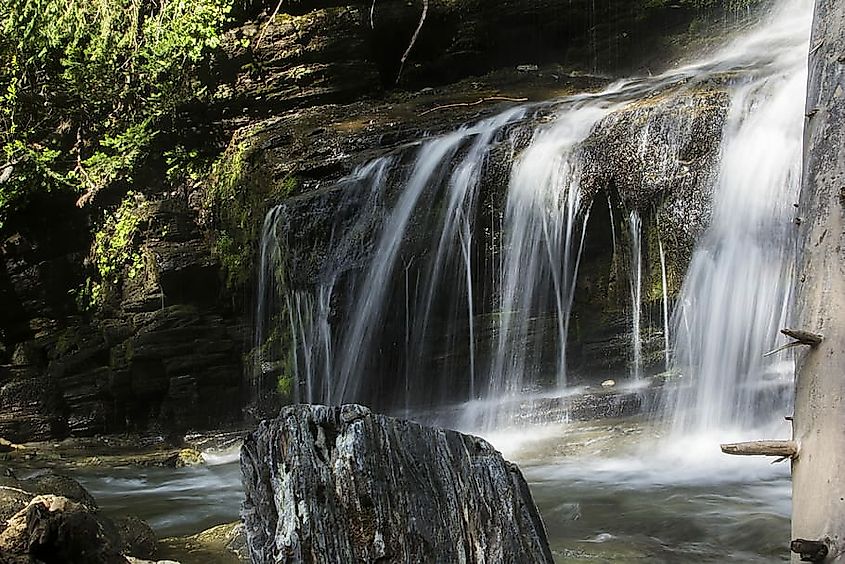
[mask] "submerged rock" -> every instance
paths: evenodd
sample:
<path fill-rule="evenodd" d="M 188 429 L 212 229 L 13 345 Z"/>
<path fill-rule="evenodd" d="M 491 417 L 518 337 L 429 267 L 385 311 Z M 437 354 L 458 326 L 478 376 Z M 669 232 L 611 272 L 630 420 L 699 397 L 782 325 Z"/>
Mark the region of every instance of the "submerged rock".
<path fill-rule="evenodd" d="M 236 564 L 250 561 L 246 541 L 244 526 L 240 521 L 216 526 L 191 536 L 166 538 L 161 541 L 160 546 L 161 555 L 173 561 L 182 562 L 202 562 L 206 564 Z"/>
<path fill-rule="evenodd" d="M 245 492 L 244 519 L 252 562 L 343 562 L 347 561 L 422 562 L 552 562 L 545 529 L 520 470 L 483 439 L 376 414 L 358 404 L 335 407 L 301 405 L 285 408 L 277 419 L 264 422 L 246 439 L 240 454 Z"/>

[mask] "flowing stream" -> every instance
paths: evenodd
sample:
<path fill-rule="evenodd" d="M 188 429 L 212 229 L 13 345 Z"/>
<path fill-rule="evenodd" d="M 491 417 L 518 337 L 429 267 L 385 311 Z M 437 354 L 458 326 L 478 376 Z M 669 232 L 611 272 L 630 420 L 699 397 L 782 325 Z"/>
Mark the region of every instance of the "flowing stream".
<path fill-rule="evenodd" d="M 544 518 L 558 562 L 768 562 L 789 560 L 789 468 L 757 460 L 734 460 L 719 454 L 717 443 L 735 438 L 787 437 L 792 365 L 788 354 L 762 356 L 778 346 L 790 295 L 793 257 L 792 208 L 798 189 L 811 1 L 782 0 L 767 19 L 708 57 L 658 76 L 619 81 L 598 92 L 514 108 L 445 135 L 424 139 L 361 167 L 337 187 L 358 202 L 357 212 L 332 234 L 333 243 L 313 285 L 288 285 L 280 266 L 286 258 L 280 228 L 294 211 L 286 203 L 270 212 L 265 223 L 256 345 L 268 350 L 274 335 L 290 330 L 291 342 L 257 360 L 257 387 L 284 354 L 295 371 L 292 391 L 297 401 L 339 404 L 353 401 L 482 434 L 523 468 Z M 585 188 L 585 140 L 613 113 L 654 95 L 684 98 L 695 86 L 721 84 L 730 98 L 716 168 L 708 178 L 713 200 L 709 227 L 698 240 L 679 294 L 670 296 L 665 239 L 653 241 L 658 277 L 659 363 L 667 381 L 658 391 L 646 383 L 644 330 L 648 323 L 643 209 L 623 209 L 607 195 L 614 252 L 628 253 L 630 363 L 614 392 L 656 409 L 635 417 L 578 422 L 567 398 L 596 391 L 596 382 L 573 380 L 568 364 L 571 317 L 595 194 Z M 105 509 L 128 509 L 149 520 L 162 534 L 183 534 L 238 517 L 238 474 L 233 455 L 211 455 L 213 464 L 201 469 L 132 473 L 86 471 L 79 475 Z M 500 178 L 500 202 L 492 201 L 484 189 L 492 166 L 510 163 Z M 648 121 L 632 134 L 643 140 L 656 133 Z M 676 154 L 658 164 L 668 170 L 683 165 Z M 672 135 L 686 135 L 684 123 Z"/>

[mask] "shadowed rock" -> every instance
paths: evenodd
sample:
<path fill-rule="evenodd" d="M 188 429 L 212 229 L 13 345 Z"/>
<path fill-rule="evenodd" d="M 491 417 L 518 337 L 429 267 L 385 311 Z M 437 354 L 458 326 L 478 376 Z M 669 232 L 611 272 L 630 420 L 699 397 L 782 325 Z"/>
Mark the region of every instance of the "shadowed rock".
<path fill-rule="evenodd" d="M 245 493 L 244 516 L 252 562 L 552 562 L 544 526 L 520 470 L 485 441 L 479 438 L 372 413 L 362 406 L 349 405 L 340 407 L 296 406 L 285 408 L 277 419 L 263 422 L 242 446 L 241 461 Z"/>

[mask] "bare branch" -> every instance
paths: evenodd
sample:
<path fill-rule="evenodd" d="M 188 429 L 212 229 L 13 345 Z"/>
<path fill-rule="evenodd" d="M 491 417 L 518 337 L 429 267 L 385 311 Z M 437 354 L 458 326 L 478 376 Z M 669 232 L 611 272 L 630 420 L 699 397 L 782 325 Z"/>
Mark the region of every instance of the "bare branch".
<path fill-rule="evenodd" d="M 435 107 L 422 112 L 418 115 L 422 116 L 435 111 L 457 107 L 467 107 L 476 106 L 486 102 L 493 101 L 527 102 L 529 98 L 517 98 L 501 96 L 492 96 L 477 100 L 477 101 L 469 103 L 454 103 Z"/>
<path fill-rule="evenodd" d="M 423 0 L 423 7 L 418 24 L 409 44 L 400 61 L 400 68 L 397 76 L 396 83 L 398 84 L 406 61 L 418 37 L 427 16 L 429 5 L 429 0 Z"/>
<path fill-rule="evenodd" d="M 267 21 L 262 28 L 262 30 L 257 39 L 254 47 L 256 50 L 259 46 L 269 26 L 272 22 L 278 13 L 284 0 L 279 0 L 279 1 L 274 10 Z"/>

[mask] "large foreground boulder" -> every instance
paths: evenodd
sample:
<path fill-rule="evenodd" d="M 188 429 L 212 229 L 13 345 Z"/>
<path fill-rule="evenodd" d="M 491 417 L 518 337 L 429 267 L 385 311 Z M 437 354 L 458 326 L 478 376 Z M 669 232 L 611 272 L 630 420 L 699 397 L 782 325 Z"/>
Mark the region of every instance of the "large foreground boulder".
<path fill-rule="evenodd" d="M 552 562 L 545 529 L 521 472 L 483 439 L 375 414 L 360 405 L 333 407 L 303 405 L 284 408 L 277 419 L 263 422 L 242 446 L 241 457 L 245 494 L 244 519 L 252 562 Z"/>

